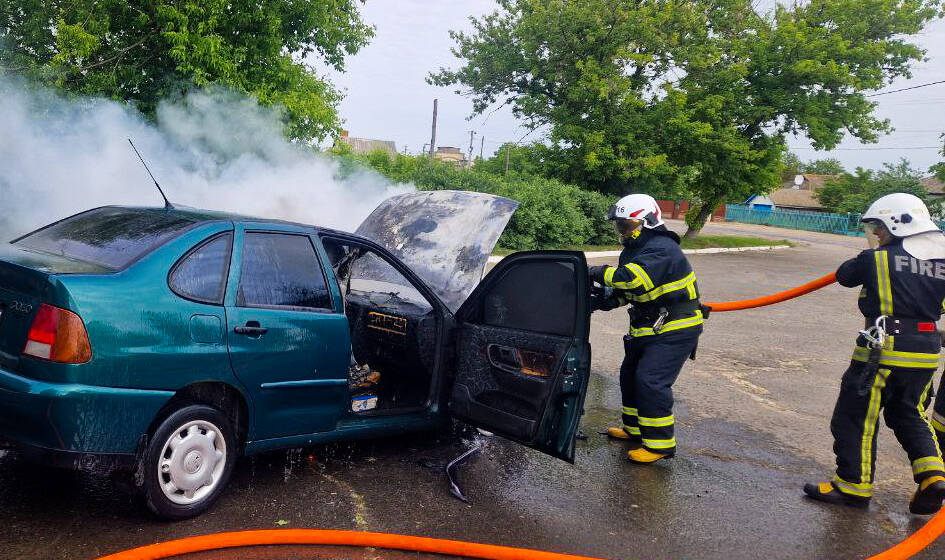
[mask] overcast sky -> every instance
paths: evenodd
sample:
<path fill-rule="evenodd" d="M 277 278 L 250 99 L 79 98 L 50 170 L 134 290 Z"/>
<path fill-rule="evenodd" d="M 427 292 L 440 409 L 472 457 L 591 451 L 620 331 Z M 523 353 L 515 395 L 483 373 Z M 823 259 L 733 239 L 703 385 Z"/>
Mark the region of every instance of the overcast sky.
<path fill-rule="evenodd" d="M 474 151 L 478 156 L 481 138 L 485 137 L 484 151 L 487 157 L 506 141 L 519 141 L 527 132 L 507 109 L 497 111 L 490 116 L 466 120 L 471 112 L 471 101 L 447 88 L 439 88 L 427 84 L 424 79 L 429 72 L 442 66 L 455 67 L 459 64 L 450 52 L 452 43 L 448 35 L 449 29 L 469 29 L 468 16 L 480 16 L 496 9 L 494 0 L 467 0 L 463 2 L 431 2 L 427 0 L 368 0 L 362 9 L 363 19 L 376 26 L 376 36 L 370 44 L 348 60 L 345 74 L 330 73 L 330 79 L 346 93 L 339 110 L 352 136 L 394 140 L 399 150 L 417 153 L 430 139 L 433 98 L 439 98 L 437 146 L 460 146 L 465 153 L 469 147 L 469 130 L 475 130 Z M 878 116 L 890 119 L 897 130 L 874 144 L 865 145 L 848 138 L 833 152 L 813 151 L 804 138 L 789 138 L 789 144 L 803 160 L 837 157 L 849 170 L 858 166 L 875 168 L 904 157 L 923 170 L 942 158 L 934 146 L 941 146 L 940 134 L 945 131 L 945 84 L 875 97 L 879 101 Z M 929 60 L 916 66 L 912 80 L 901 80 L 886 90 L 945 79 L 945 21 L 939 20 L 926 28 L 918 40 L 926 49 Z M 539 134 L 535 133 L 524 140 L 539 140 Z"/>

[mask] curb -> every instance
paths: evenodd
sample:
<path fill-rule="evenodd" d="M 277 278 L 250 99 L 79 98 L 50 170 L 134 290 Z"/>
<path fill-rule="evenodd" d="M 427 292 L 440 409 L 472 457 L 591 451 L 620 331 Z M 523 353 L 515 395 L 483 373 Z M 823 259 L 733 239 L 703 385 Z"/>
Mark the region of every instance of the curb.
<path fill-rule="evenodd" d="M 771 246 L 755 246 L 745 247 L 723 248 L 689 249 L 682 250 L 685 255 L 699 254 L 713 254 L 734 252 L 768 251 L 792 248 L 788 245 L 773 245 Z M 584 252 L 586 259 L 619 257 L 621 251 L 599 251 L 595 252 Z M 493 264 L 500 262 L 505 256 L 492 255 L 488 259 L 488 263 Z"/>

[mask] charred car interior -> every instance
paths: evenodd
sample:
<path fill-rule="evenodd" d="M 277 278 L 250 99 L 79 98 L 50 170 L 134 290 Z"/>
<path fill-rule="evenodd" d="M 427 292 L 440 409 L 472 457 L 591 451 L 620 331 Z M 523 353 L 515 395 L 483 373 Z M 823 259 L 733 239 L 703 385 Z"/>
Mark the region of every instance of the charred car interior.
<path fill-rule="evenodd" d="M 323 237 L 322 242 L 342 293 L 345 314 L 350 325 L 352 354 L 349 372 L 349 388 L 351 392 L 351 412 L 363 414 L 419 408 L 426 404 L 430 396 L 436 357 L 437 321 L 433 305 L 389 262 L 367 247 L 353 242 Z"/>

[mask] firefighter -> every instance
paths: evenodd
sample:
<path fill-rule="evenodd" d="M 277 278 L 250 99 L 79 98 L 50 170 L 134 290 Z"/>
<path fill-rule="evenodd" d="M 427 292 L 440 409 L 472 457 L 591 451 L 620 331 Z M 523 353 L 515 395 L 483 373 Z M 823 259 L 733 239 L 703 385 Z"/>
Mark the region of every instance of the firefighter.
<path fill-rule="evenodd" d="M 940 509 L 945 493 L 945 469 L 940 451 L 926 413 L 934 373 L 938 366 L 941 341 L 936 329 L 945 296 L 945 237 L 932 220 L 924 203 L 912 194 L 896 193 L 881 197 L 871 205 L 861 220 L 871 247 L 841 265 L 836 274 L 838 282 L 845 287 L 862 286 L 858 304 L 867 324 L 856 340 L 852 361 L 843 376 L 831 423 L 837 467 L 835 476 L 831 481 L 805 485 L 804 491 L 811 499 L 862 508 L 868 507 L 872 492 L 879 413 L 883 407 L 885 420 L 909 456 L 915 482 L 919 485 L 908 507 L 913 514 L 932 514 Z"/>
<path fill-rule="evenodd" d="M 607 219 L 613 221 L 623 247 L 618 266 L 594 266 L 589 271 L 592 280 L 606 289 L 608 293 L 595 299 L 595 309 L 609 310 L 630 303 L 630 333 L 624 337 L 625 356 L 620 371 L 620 383 L 622 398 L 622 426 L 608 429 L 608 435 L 629 442 L 628 458 L 633 462 L 646 464 L 674 456 L 677 445 L 674 432 L 673 397 L 672 387 L 686 359 L 694 356 L 703 321 L 695 275 L 679 245 L 679 236 L 665 228 L 658 205 L 652 197 L 642 194 L 632 194 L 622 198 L 609 209 Z"/>

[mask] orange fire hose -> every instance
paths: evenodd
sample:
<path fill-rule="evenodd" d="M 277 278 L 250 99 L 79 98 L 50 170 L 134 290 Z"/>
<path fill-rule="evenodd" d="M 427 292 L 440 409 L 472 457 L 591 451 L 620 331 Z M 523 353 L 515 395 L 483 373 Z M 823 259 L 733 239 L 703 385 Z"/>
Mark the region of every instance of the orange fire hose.
<path fill-rule="evenodd" d="M 316 545 L 369 547 L 411 551 L 490 560 L 597 560 L 589 557 L 546 552 L 535 550 L 442 539 L 359 531 L 304 529 L 280 529 L 230 532 L 192 537 L 145 546 L 102 557 L 97 560 L 160 560 L 183 555 L 232 548 L 275 545 Z M 945 510 L 942 510 L 921 528 L 897 545 L 866 560 L 906 560 L 923 550 L 945 532 Z"/>
<path fill-rule="evenodd" d="M 869 558 L 866 560 L 905 560 L 913 556 L 923 550 L 941 536 L 945 531 L 945 509 L 941 510 L 921 528 L 900 543 L 885 551 Z"/>
<path fill-rule="evenodd" d="M 159 560 L 182 555 L 231 548 L 273 545 L 317 545 L 370 547 L 493 560 L 596 560 L 592 558 L 526 549 L 442 539 L 359 531 L 306 529 L 282 529 L 230 532 L 192 537 L 145 546 L 99 558 L 99 560 Z M 907 560 L 927 547 L 945 532 L 945 508 L 921 528 L 897 545 L 866 560 Z M 806 284 L 784 291 L 755 299 L 705 304 L 714 312 L 732 311 L 767 306 L 800 296 L 834 283 L 837 277 L 831 273 Z"/>
<path fill-rule="evenodd" d="M 797 287 L 770 295 L 757 298 L 737 301 L 712 303 L 705 303 L 706 306 L 710 308 L 712 312 L 720 312 L 741 310 L 765 306 L 781 302 L 801 296 L 836 282 L 836 278 L 835 273 L 831 273 L 822 277 L 810 282 Z"/>
<path fill-rule="evenodd" d="M 463 557 L 496 560 L 597 560 L 593 558 L 546 552 L 535 550 L 441 539 L 381 533 L 340 530 L 296 529 L 279 529 L 221 533 L 187 538 L 141 547 L 103 557 L 98 560 L 159 560 L 181 555 L 229 548 L 274 545 L 324 545 L 370 547 L 412 551 Z"/>

